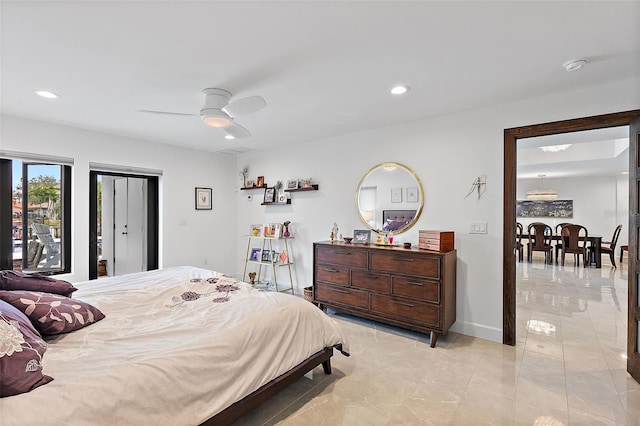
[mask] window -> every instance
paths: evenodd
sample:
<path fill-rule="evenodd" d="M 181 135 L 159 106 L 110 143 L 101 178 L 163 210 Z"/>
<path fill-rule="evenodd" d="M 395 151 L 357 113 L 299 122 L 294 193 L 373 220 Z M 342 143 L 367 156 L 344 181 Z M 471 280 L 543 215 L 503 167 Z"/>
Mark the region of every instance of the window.
<path fill-rule="evenodd" d="M 11 269 L 30 273 L 53 274 L 70 272 L 71 256 L 70 230 L 71 218 L 70 186 L 71 166 L 38 160 L 0 159 L 0 221 L 0 269 Z"/>

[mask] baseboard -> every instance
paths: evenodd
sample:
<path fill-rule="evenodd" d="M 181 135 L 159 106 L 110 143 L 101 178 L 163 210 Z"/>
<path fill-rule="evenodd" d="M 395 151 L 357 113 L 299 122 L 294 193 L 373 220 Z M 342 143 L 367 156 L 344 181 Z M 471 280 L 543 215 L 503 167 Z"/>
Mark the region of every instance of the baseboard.
<path fill-rule="evenodd" d="M 458 333 L 491 341 L 499 343 L 502 343 L 503 337 L 503 330 L 500 328 L 490 327 L 485 325 L 465 322 L 457 320 L 449 330 Z"/>

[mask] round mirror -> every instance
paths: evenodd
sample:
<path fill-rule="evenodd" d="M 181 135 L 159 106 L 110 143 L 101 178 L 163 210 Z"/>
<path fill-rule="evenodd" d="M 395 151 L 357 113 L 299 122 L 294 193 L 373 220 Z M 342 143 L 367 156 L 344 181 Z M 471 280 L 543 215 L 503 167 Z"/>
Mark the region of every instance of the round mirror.
<path fill-rule="evenodd" d="M 392 162 L 385 162 L 377 165 L 367 171 L 359 183 L 356 192 L 356 207 L 362 221 L 368 228 L 380 233 L 387 233 L 392 232 L 396 234 L 404 232 L 411 228 L 418 220 L 422 211 L 424 203 L 424 193 L 422 185 L 416 174 L 409 168 L 403 164 Z"/>

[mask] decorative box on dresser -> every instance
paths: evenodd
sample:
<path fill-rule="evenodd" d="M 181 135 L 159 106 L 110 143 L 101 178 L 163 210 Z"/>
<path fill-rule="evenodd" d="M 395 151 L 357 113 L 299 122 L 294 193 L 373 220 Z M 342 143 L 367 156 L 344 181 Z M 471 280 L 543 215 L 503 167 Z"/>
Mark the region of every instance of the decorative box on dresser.
<path fill-rule="evenodd" d="M 438 334 L 445 334 L 456 319 L 456 250 L 442 252 L 365 244 L 348 244 L 336 242 L 315 242 L 314 247 L 314 300 L 321 308 L 328 307 L 354 315 L 421 332 L 430 332 L 430 346 L 435 347 Z"/>

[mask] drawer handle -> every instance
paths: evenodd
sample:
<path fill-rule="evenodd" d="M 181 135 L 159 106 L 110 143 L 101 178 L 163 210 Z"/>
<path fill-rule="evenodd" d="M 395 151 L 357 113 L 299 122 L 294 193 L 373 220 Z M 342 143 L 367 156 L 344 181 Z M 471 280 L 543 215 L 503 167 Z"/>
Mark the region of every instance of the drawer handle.
<path fill-rule="evenodd" d="M 396 300 L 391 300 L 391 302 L 395 304 L 404 306 L 409 307 L 414 307 L 415 305 L 409 303 L 394 301 Z"/>
<path fill-rule="evenodd" d="M 408 285 L 421 286 L 423 286 L 423 284 L 419 282 L 407 282 Z"/>
<path fill-rule="evenodd" d="M 334 269 L 325 269 L 326 272 L 335 273 L 339 272 L 338 270 Z"/>
<path fill-rule="evenodd" d="M 369 275 L 366 277 L 369 279 L 376 280 L 380 278 L 379 276 Z"/>
<path fill-rule="evenodd" d="M 350 292 L 345 290 L 336 289 L 332 289 L 333 291 L 345 294 L 350 294 Z"/>
<path fill-rule="evenodd" d="M 334 252 L 334 254 L 341 255 L 350 255 L 353 253 L 349 252 L 341 251 L 338 251 Z"/>
<path fill-rule="evenodd" d="M 414 262 L 415 260 L 416 259 L 408 258 L 403 258 L 399 257 L 394 259 L 397 261 L 410 262 Z"/>

